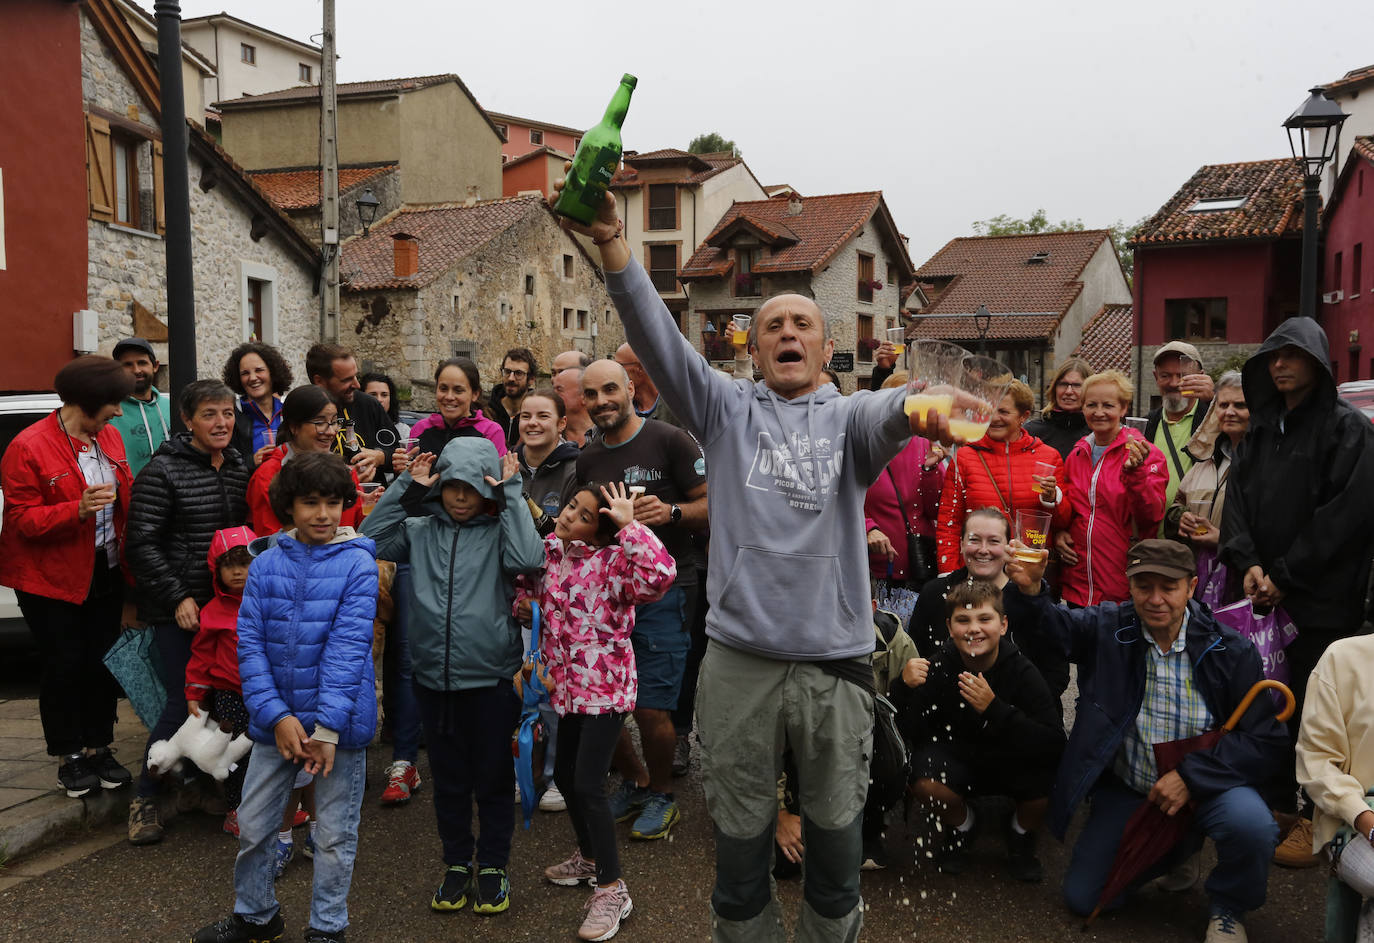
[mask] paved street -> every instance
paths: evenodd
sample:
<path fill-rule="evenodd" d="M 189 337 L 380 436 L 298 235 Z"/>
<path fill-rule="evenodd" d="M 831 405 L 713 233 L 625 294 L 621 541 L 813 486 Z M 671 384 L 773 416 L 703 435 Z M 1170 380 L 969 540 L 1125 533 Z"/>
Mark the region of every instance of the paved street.
<path fill-rule="evenodd" d="M 0 869 L 0 939 L 27 941 L 174 941 L 229 911 L 232 905 L 231 871 L 236 842 L 219 830 L 219 820 L 194 814 L 176 819 L 162 844 L 137 850 L 122 840 L 123 829 L 111 825 Z M 352 940 L 429 941 L 544 941 L 574 938 L 586 892 L 544 884 L 539 871 L 571 850 L 571 830 L 565 814 L 538 814 L 531 832 L 517 831 L 513 854 L 511 911 L 497 918 L 432 914 L 427 902 L 441 871 L 429 791 L 422 791 L 408 808 L 382 809 L 376 803 L 386 754 L 374 749 L 369 763 L 372 787 L 365 802 L 359 859 L 351 898 Z M 1037 941 L 1197 941 L 1206 920 L 1206 900 L 1200 890 L 1174 897 L 1143 893 L 1123 914 L 1107 917 L 1084 935 L 1060 904 L 1052 882 L 1039 887 L 1014 885 L 1002 877 L 1000 840 L 986 833 L 975 850 L 975 869 L 958 879 L 941 876 L 916 855 L 912 837 L 899 822 L 888 836 L 895 867 L 864 876 L 864 895 L 869 907 L 864 940 Z M 618 938 L 628 941 L 708 940 L 706 905 L 711 883 L 711 836 L 695 769 L 679 790 L 684 816 L 669 842 L 623 844 L 625 870 L 636 906 Z M 1250 940 L 1260 943 L 1318 940 L 1323 922 L 1324 878 L 1316 871 L 1296 872 L 1271 871 L 1268 905 L 1249 921 Z M 310 864 L 298 858 L 280 884 L 290 940 L 300 940 L 308 908 Z M 1042 855 L 1052 879 L 1062 873 L 1067 851 L 1051 840 Z M 791 923 L 799 900 L 799 884 L 789 881 L 780 890 Z"/>

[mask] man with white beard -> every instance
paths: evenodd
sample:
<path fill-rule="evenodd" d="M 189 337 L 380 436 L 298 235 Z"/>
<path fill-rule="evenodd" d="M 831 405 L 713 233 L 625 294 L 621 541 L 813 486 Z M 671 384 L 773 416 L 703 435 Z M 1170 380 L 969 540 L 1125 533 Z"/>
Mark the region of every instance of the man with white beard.
<path fill-rule="evenodd" d="M 1205 416 L 1213 396 L 1213 381 L 1203 370 L 1200 354 L 1193 345 L 1180 341 L 1173 341 L 1158 348 L 1153 359 L 1153 374 L 1162 398 L 1162 405 L 1149 412 L 1144 433 L 1146 440 L 1156 445 L 1168 459 L 1169 482 L 1166 494 L 1166 506 L 1172 504 L 1182 478 L 1193 464 L 1195 457 L 1186 452 L 1186 446 Z"/>

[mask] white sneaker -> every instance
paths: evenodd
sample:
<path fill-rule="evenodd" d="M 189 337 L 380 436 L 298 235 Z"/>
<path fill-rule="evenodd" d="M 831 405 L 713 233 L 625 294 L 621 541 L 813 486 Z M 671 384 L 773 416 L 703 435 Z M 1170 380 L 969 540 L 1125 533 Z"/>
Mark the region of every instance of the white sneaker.
<path fill-rule="evenodd" d="M 1225 911 L 1214 912 L 1210 917 L 1204 943 L 1248 943 L 1248 937 L 1244 926 L 1236 915 Z"/>
<path fill-rule="evenodd" d="M 1181 862 L 1167 873 L 1156 880 L 1155 885 L 1157 889 L 1170 893 L 1180 893 L 1190 890 L 1196 886 L 1201 876 L 1201 868 L 1200 851 Z"/>
<path fill-rule="evenodd" d="M 566 801 L 556 784 L 550 783 L 538 802 L 538 808 L 545 812 L 558 812 L 566 810 L 567 806 Z"/>

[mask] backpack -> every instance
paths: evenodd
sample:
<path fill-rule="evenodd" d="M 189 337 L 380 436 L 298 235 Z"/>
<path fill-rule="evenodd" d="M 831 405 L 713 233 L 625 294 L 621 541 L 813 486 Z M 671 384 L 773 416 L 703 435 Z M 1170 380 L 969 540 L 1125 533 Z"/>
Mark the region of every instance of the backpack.
<path fill-rule="evenodd" d="M 877 801 L 883 809 L 891 808 L 903 797 L 909 780 L 911 765 L 906 745 L 899 728 L 896 707 L 884 696 L 877 693 L 874 698 L 873 754 L 870 765 L 869 795 L 871 800 Z"/>

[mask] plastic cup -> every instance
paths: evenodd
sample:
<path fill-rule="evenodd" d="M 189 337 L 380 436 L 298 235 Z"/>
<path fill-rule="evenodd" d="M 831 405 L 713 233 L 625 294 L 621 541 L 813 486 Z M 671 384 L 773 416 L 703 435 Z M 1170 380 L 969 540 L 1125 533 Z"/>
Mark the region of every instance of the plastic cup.
<path fill-rule="evenodd" d="M 994 412 L 1004 397 L 1014 377 L 1009 368 L 993 358 L 970 354 L 964 359 L 956 396 L 950 414 L 949 422 L 950 432 L 968 442 L 975 442 L 986 434 Z"/>
<path fill-rule="evenodd" d="M 375 507 L 381 496 L 383 485 L 378 482 L 366 482 L 359 485 L 362 495 L 362 516 L 367 517 Z"/>
<path fill-rule="evenodd" d="M 1204 498 L 1197 498 L 1187 501 L 1187 510 L 1195 517 L 1204 522 L 1209 523 L 1212 507 L 1212 501 Z M 1194 528 L 1193 536 L 1205 536 L 1211 528 L 1205 523 Z"/>
<path fill-rule="evenodd" d="M 1040 477 L 1053 477 L 1055 474 L 1055 468 L 1054 464 L 1046 462 L 1035 462 L 1033 475 Z M 1041 489 L 1040 484 L 1032 484 L 1032 490 L 1038 494 L 1046 494 Z"/>
<path fill-rule="evenodd" d="M 264 430 L 263 437 L 264 446 L 275 446 L 276 442 L 276 430 L 269 426 Z"/>
<path fill-rule="evenodd" d="M 632 500 L 642 496 L 646 493 L 648 487 L 641 485 L 632 485 L 627 488 L 628 493 Z"/>
<path fill-rule="evenodd" d="M 1018 510 L 1016 514 L 1015 525 L 1018 542 L 1025 546 L 1013 548 L 1012 555 L 1019 561 L 1031 563 L 1038 562 L 1047 555 L 1051 514 L 1042 511 Z"/>
<path fill-rule="evenodd" d="M 905 339 L 906 329 L 902 327 L 886 329 L 886 340 L 894 347 L 894 352 L 898 355 L 902 355 L 906 348 Z"/>
<path fill-rule="evenodd" d="M 962 370 L 963 361 L 971 355 L 963 348 L 946 342 L 922 340 L 906 346 L 907 367 L 909 374 L 904 410 L 907 415 L 917 413 L 923 416 L 932 410 L 946 417 L 950 417 Z"/>
<path fill-rule="evenodd" d="M 740 314 L 732 315 L 731 322 L 732 326 L 732 344 L 737 347 L 743 347 L 747 345 L 748 339 L 748 332 L 752 323 L 752 316 Z"/>

